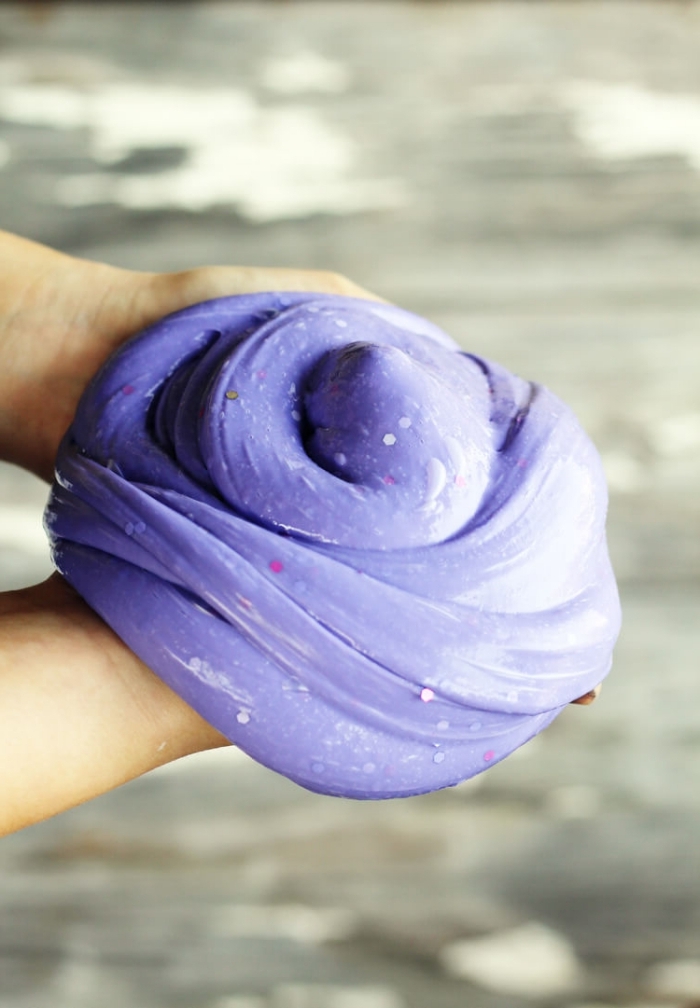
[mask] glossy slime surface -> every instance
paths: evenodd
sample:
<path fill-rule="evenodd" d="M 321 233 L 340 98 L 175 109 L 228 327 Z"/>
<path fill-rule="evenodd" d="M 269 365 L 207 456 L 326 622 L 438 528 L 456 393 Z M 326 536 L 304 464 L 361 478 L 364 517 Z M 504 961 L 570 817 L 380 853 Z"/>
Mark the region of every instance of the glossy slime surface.
<path fill-rule="evenodd" d="M 58 569 L 135 652 L 198 712 L 254 758 L 312 790 L 356 798 L 394 798 L 452 785 L 494 764 L 551 722 L 564 706 L 596 686 L 609 670 L 620 610 L 605 541 L 606 490 L 597 453 L 569 409 L 549 392 L 463 351 L 432 324 L 398 308 L 338 296 L 268 293 L 213 300 L 171 315 L 137 336 L 110 359 L 88 388 L 58 455 L 56 481 L 45 517 Z"/>

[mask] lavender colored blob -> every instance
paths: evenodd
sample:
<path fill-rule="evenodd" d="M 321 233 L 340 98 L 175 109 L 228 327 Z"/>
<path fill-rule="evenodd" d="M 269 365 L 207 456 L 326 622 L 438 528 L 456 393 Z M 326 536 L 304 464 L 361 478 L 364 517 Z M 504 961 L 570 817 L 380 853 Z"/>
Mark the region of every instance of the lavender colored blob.
<path fill-rule="evenodd" d="M 109 360 L 87 389 L 60 452 L 46 520 L 57 568 L 136 653 L 198 712 L 255 759 L 315 791 L 357 798 L 394 798 L 453 785 L 496 763 L 551 722 L 566 704 L 595 687 L 608 672 L 619 625 L 619 603 L 605 543 L 606 490 L 597 453 L 569 409 L 546 390 L 466 353 L 430 323 L 395 307 L 326 295 L 265 293 L 213 300 L 171 315 L 137 336 Z"/>

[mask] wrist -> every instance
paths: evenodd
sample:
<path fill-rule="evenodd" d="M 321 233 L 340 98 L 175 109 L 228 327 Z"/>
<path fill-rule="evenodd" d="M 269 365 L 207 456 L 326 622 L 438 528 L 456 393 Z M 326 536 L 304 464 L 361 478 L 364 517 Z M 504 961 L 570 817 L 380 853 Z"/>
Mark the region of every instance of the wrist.
<path fill-rule="evenodd" d="M 94 797 L 171 760 L 196 751 L 226 745 L 227 741 L 142 664 L 61 578 L 55 576 L 39 586 L 0 595 L 0 761 L 13 772 L 0 777 L 0 836 Z"/>

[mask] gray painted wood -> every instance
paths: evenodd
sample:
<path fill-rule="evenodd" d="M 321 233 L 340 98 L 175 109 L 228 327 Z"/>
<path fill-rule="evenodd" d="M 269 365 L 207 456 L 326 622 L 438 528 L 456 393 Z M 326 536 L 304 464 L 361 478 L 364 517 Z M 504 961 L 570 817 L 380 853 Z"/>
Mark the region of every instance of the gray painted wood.
<path fill-rule="evenodd" d="M 176 269 L 211 261 L 332 268 L 441 324 L 465 345 L 548 385 L 573 405 L 605 457 L 611 479 L 610 542 L 623 593 L 625 626 L 612 675 L 595 707 L 570 711 L 537 741 L 469 786 L 421 799 L 367 806 L 309 795 L 233 753 L 192 758 L 0 843 L 0 1006 L 6 1008 L 399 1008 L 517 1008 L 526 1001 L 445 976 L 437 955 L 446 943 L 538 919 L 571 939 L 584 966 L 580 988 L 546 1002 L 568 1008 L 588 1002 L 640 1005 L 660 998 L 645 980 L 650 964 L 700 956 L 700 806 L 698 797 L 700 412 L 697 389 L 700 372 L 700 4 L 620 2 L 290 3 L 280 4 L 4 4 L 0 14 L 0 214 L 4 226 L 71 252 L 141 269 Z M 125 179 L 167 181 L 192 155 L 191 137 L 96 161 L 94 132 L 79 113 L 72 129 L 16 107 L 18 87 L 50 86 L 69 94 L 104 93 L 114 82 L 131 83 L 143 94 L 163 86 L 238 90 L 263 132 L 299 108 L 329 163 L 306 210 L 278 138 L 271 140 L 284 207 L 276 213 L 260 194 L 256 217 L 241 195 L 210 207 L 131 209 L 115 201 Z M 49 570 L 38 527 L 44 489 L 7 466 L 0 471 L 0 576 L 4 587 L 33 582 Z M 68 207 L 65 195 L 94 189 L 97 176 L 104 201 Z"/>

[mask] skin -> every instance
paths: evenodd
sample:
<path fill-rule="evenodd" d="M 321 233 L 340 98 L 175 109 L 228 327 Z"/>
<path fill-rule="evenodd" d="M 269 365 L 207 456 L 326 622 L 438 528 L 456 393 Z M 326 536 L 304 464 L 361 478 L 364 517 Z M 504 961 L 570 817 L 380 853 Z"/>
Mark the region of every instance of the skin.
<path fill-rule="evenodd" d="M 41 585 L 0 594 L 0 767 L 0 835 L 10 833 L 89 799 L 182 755 L 229 744 L 141 663 L 57 574 Z M 166 314 L 213 297 L 267 290 L 313 291 L 372 297 L 344 277 L 325 272 L 216 266 L 164 274 L 135 272 L 74 258 L 9 234 L 0 233 L 0 457 L 51 481 L 56 449 L 72 418 L 81 393 L 99 366 L 129 336 Z"/>
<path fill-rule="evenodd" d="M 0 837 L 86 801 L 180 756 L 229 744 L 226 739 L 210 726 L 140 662 L 57 574 L 40 585 L 0 594 L 0 768 Z M 55 454 L 85 386 L 105 359 L 131 335 L 168 313 L 213 297 L 269 290 L 310 291 L 374 298 L 346 278 L 329 272 L 218 266 L 162 274 L 130 271 L 75 258 L 0 231 L 0 457 L 51 481 Z M 575 702 L 591 703 L 597 690 Z"/>

